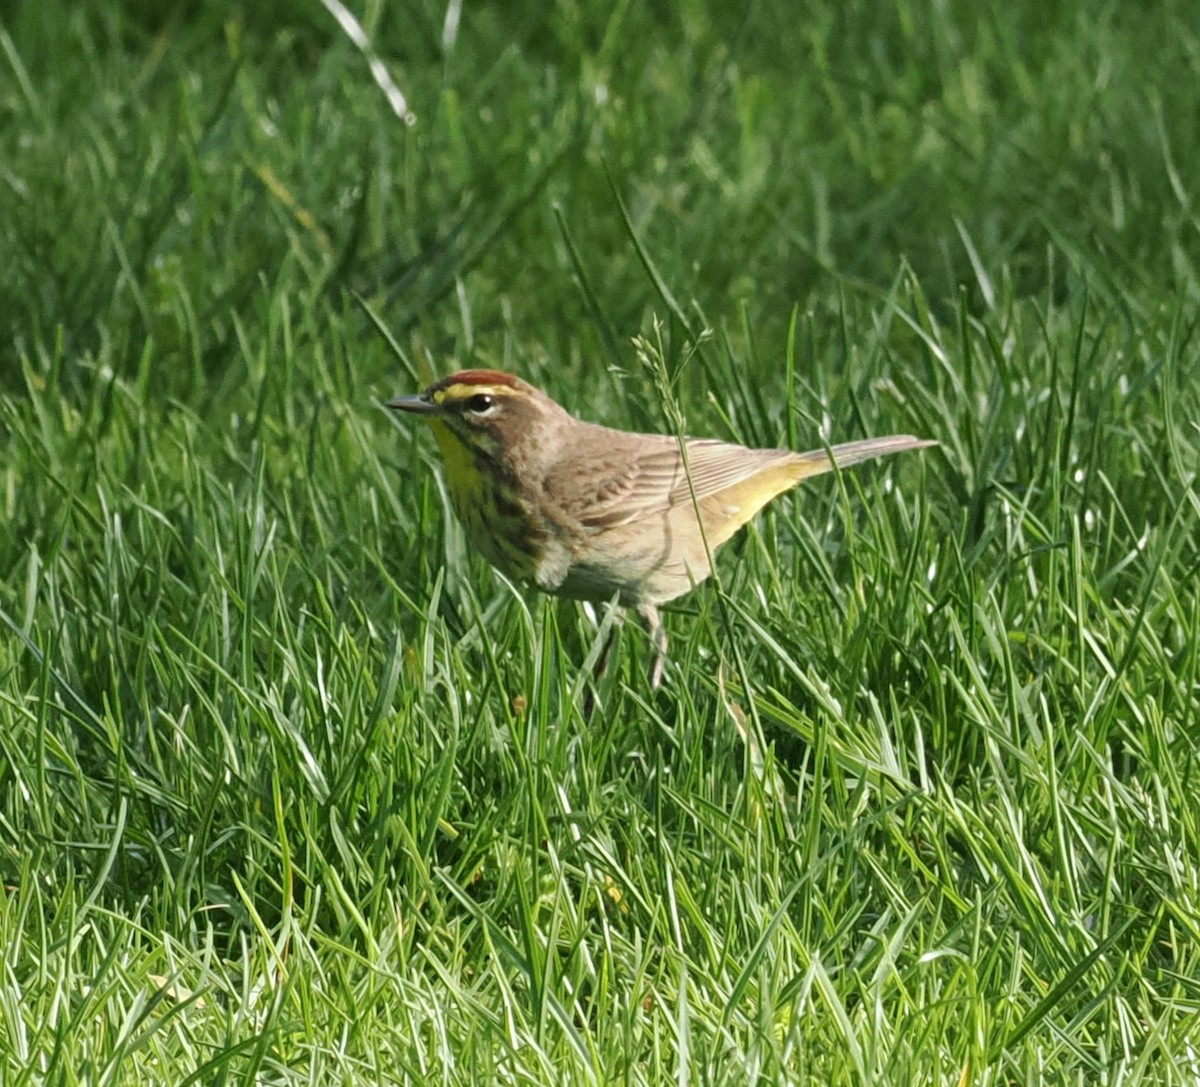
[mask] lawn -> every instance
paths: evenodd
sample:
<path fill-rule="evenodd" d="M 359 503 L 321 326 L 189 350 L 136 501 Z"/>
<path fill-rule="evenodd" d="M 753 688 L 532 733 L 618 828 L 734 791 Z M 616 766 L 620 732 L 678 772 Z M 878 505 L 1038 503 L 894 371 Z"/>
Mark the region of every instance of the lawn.
<path fill-rule="evenodd" d="M 1200 33 L 1192 5 L 898 0 L 893 4 L 388 3 L 370 0 L 339 21 L 334 1 L 191 5 L 44 2 L 7 8 L 0 35 L 0 1084 L 1195 1084 L 1200 1077 Z M 649 686 L 652 645 L 638 623 L 511 585 L 472 553 L 452 516 L 431 435 L 382 403 L 467 365 L 517 372 L 587 420 L 793 448 L 906 432 L 941 444 L 815 480 L 777 501 L 718 557 L 718 575 L 667 609 L 672 655 L 661 689 Z M 611 631 L 616 641 L 602 676 L 591 667 Z"/>

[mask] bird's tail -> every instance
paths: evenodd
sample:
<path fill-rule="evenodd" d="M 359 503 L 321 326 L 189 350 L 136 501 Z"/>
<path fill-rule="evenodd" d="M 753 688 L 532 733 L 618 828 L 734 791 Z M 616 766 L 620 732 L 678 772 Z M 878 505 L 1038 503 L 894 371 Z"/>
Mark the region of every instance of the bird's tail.
<path fill-rule="evenodd" d="M 839 470 L 875 457 L 932 446 L 938 443 L 903 434 L 839 444 L 826 449 L 797 454 L 782 450 L 740 451 L 767 461 L 735 484 L 723 488 L 706 498 L 705 534 L 709 547 L 714 549 L 729 538 L 771 499 L 810 477 L 831 471 L 836 465 Z"/>
<path fill-rule="evenodd" d="M 936 441 L 920 439 L 910 435 L 893 435 L 839 444 L 827 449 L 819 449 L 797 454 L 795 459 L 789 465 L 796 484 L 804 479 L 830 471 L 836 466 L 839 470 L 847 468 L 866 460 L 901 452 L 924 448 L 937 445 Z"/>

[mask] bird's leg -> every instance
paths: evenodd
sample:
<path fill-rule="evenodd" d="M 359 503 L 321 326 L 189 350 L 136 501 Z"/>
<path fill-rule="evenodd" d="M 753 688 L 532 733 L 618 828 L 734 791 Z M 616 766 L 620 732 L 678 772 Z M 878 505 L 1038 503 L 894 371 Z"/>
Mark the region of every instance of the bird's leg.
<path fill-rule="evenodd" d="M 589 720 L 595 706 L 597 690 L 601 679 L 605 674 L 622 619 L 621 609 L 613 602 L 604 618 L 598 625 L 602 631 L 605 626 L 609 626 L 597 659 L 591 670 L 591 682 L 584 694 L 583 716 L 585 721 Z M 584 604 L 585 611 L 590 619 L 595 620 L 590 604 Z"/>
<path fill-rule="evenodd" d="M 646 623 L 655 652 L 655 657 L 650 676 L 651 689 L 657 689 L 661 682 L 663 670 L 667 656 L 668 642 L 666 631 L 656 607 L 648 602 L 637 606 L 637 611 Z"/>
<path fill-rule="evenodd" d="M 617 627 L 615 623 L 606 636 L 602 650 L 592 673 L 593 682 L 598 682 L 603 676 L 606 670 L 613 645 L 617 635 Z"/>
<path fill-rule="evenodd" d="M 597 689 L 600 681 L 606 670 L 611 650 L 617 635 L 617 628 L 615 624 L 606 636 L 600 656 L 592 671 L 591 682 L 584 693 L 583 718 L 585 722 L 589 721 L 595 706 Z"/>

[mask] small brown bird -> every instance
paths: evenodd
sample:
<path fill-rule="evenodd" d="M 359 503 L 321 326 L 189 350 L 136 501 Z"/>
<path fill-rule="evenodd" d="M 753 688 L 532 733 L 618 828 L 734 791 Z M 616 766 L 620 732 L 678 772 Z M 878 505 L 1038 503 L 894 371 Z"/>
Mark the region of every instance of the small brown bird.
<path fill-rule="evenodd" d="M 716 440 L 632 433 L 577 420 L 544 393 L 512 375 L 492 370 L 465 370 L 438 381 L 422 393 L 388 401 L 388 407 L 425 416 L 433 428 L 444 464 L 451 503 L 473 546 L 509 578 L 531 581 L 544 592 L 597 602 L 614 599 L 637 610 L 647 622 L 657 653 L 651 676 L 652 687 L 660 682 L 668 642 L 656 607 L 683 594 L 712 574 L 708 557 L 773 498 L 811 476 L 887 454 L 926 447 L 937 443 L 902 435 L 856 441 L 805 453 L 776 449 L 752 449 Z"/>

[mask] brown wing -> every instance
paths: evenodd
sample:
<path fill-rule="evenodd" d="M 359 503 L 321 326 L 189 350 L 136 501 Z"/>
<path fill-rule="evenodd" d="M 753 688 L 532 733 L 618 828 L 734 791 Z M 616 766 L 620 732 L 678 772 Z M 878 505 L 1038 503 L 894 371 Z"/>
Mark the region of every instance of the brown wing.
<path fill-rule="evenodd" d="M 906 435 L 894 435 L 851 442 L 799 454 L 782 449 L 752 449 L 712 439 L 687 439 L 688 467 L 686 473 L 676 438 L 662 435 L 640 435 L 594 426 L 586 439 L 590 455 L 569 456 L 551 470 L 544 482 L 545 492 L 565 514 L 589 529 L 606 530 L 692 503 L 692 489 L 698 504 L 719 494 L 744 510 L 736 523 L 742 524 L 770 498 L 807 477 L 830 471 L 835 463 L 842 469 L 867 459 L 937 444 Z"/>
<path fill-rule="evenodd" d="M 736 485 L 768 467 L 795 462 L 796 454 L 786 450 L 755 450 L 711 439 L 687 439 L 688 471 L 684 467 L 677 440 L 669 436 L 629 434 L 597 427 L 588 437 L 589 449 L 594 449 L 593 442 L 600 443 L 604 456 L 567 458 L 548 475 L 543 486 L 562 511 L 588 529 L 609 529 L 692 502 L 688 473 L 698 501 Z"/>

